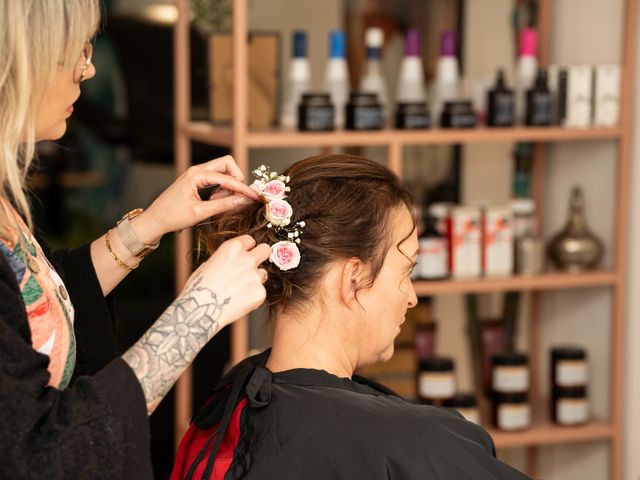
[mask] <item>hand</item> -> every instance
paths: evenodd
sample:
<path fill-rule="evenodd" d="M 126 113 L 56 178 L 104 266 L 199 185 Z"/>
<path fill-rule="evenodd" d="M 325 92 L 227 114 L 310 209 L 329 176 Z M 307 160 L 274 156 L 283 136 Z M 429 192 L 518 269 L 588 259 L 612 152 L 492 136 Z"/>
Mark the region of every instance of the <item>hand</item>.
<path fill-rule="evenodd" d="M 203 164 L 191 167 L 177 179 L 141 214 L 131 221 L 134 230 L 139 239 L 145 243 L 154 243 L 166 233 L 177 231 L 194 225 L 210 217 L 242 206 L 258 200 L 256 192 L 244 183 L 244 176 L 232 157 L 228 155 Z M 197 191 L 204 187 L 216 184 L 221 186 L 207 201 L 202 201 Z"/>
<path fill-rule="evenodd" d="M 205 316 L 211 322 L 217 323 L 216 330 L 225 326 L 254 310 L 262 304 L 266 297 L 266 291 L 263 284 L 267 281 L 267 272 L 258 266 L 268 259 L 271 253 L 271 248 L 266 244 L 257 245 L 254 239 L 247 234 L 224 242 L 207 261 L 202 264 L 191 276 L 177 301 L 184 297 L 192 297 L 199 306 L 209 305 L 209 314 Z"/>

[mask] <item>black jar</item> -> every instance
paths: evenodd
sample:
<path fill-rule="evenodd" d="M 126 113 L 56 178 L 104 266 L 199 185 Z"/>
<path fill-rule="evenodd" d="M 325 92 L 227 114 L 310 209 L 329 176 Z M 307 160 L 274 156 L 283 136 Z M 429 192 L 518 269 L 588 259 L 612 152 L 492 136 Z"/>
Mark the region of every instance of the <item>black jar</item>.
<path fill-rule="evenodd" d="M 360 92 L 351 92 L 349 102 L 346 106 L 346 129 L 351 130 L 379 130 L 384 128 L 384 121 L 383 108 L 378 99 L 376 93 Z"/>
<path fill-rule="evenodd" d="M 441 115 L 441 122 L 440 124 L 442 128 L 472 128 L 476 126 L 476 116 L 472 106 L 472 102 L 468 101 L 450 101 L 444 103 L 444 108 Z"/>
<path fill-rule="evenodd" d="M 298 129 L 301 131 L 332 131 L 335 127 L 335 111 L 328 93 L 304 93 L 301 102 L 298 108 Z"/>
<path fill-rule="evenodd" d="M 395 128 L 400 129 L 414 130 L 417 129 L 428 129 L 431 125 L 431 118 L 426 103 L 398 103 L 395 115 Z"/>

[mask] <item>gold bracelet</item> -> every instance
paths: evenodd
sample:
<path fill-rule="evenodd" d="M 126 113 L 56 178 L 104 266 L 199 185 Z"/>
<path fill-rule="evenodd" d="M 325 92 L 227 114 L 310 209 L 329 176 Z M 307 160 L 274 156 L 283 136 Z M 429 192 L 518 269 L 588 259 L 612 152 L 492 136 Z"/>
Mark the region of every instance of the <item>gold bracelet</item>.
<path fill-rule="evenodd" d="M 106 234 L 105 235 L 105 242 L 108 250 L 113 259 L 118 263 L 118 265 L 125 269 L 129 271 L 132 271 L 136 269 L 141 264 L 139 263 L 132 267 L 129 266 L 119 259 L 112 249 L 111 244 L 108 237 L 111 230 L 108 230 Z"/>

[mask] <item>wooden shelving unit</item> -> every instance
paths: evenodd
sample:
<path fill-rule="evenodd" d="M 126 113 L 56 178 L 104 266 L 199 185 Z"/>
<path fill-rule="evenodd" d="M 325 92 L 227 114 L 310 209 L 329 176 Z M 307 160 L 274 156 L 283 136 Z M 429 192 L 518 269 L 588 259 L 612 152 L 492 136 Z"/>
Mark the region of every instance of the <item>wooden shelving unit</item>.
<path fill-rule="evenodd" d="M 608 421 L 595 421 L 583 427 L 560 427 L 541 420 L 527 431 L 512 434 L 488 429 L 498 448 L 527 447 L 529 454 L 529 476 L 537 476 L 537 446 L 595 441 L 608 441 L 610 446 L 609 480 L 622 479 L 623 413 L 623 364 L 624 358 L 627 234 L 631 141 L 631 118 L 635 31 L 637 4 L 636 0 L 624 0 L 622 58 L 621 120 L 618 128 L 567 129 L 563 128 L 532 128 L 406 131 L 305 133 L 281 130 L 249 131 L 247 118 L 248 26 L 248 0 L 233 0 L 233 43 L 234 73 L 233 124 L 229 127 L 219 127 L 208 123 L 191 121 L 190 111 L 189 18 L 188 0 L 175 0 L 179 13 L 174 32 L 175 144 L 176 173 L 180 174 L 190 166 L 191 141 L 230 147 L 242 171 L 249 172 L 249 157 L 251 149 L 303 147 L 381 146 L 387 149 L 388 167 L 399 175 L 403 173 L 403 146 L 420 144 L 457 144 L 491 142 L 534 142 L 533 196 L 538 205 L 544 205 L 547 143 L 608 140 L 617 142 L 615 205 L 615 225 L 613 266 L 611 270 L 577 275 L 550 273 L 537 276 L 470 280 L 454 280 L 416 283 L 417 295 L 436 295 L 493 292 L 512 290 L 532 292 L 532 318 L 529 334 L 529 347 L 532 378 L 538 378 L 542 341 L 540 296 L 542 291 L 585 288 L 608 288 L 612 291 L 611 332 L 610 414 Z M 177 441 L 186 429 L 191 416 L 191 373 L 188 369 L 178 383 L 176 390 L 175 432 Z M 539 0 L 539 21 L 540 65 L 549 65 L 552 0 Z M 181 290 L 190 273 L 189 253 L 191 244 L 190 232 L 184 231 L 176 237 L 176 290 Z M 248 321 L 245 317 L 232 325 L 232 362 L 238 362 L 248 355 Z M 540 397 L 534 384 L 531 398 Z"/>
<path fill-rule="evenodd" d="M 621 128 L 605 128 L 571 129 L 555 127 L 547 128 L 480 128 L 465 130 L 455 130 L 439 129 L 420 131 L 387 130 L 372 132 L 352 132 L 346 131 L 324 132 L 300 132 L 275 129 L 269 130 L 247 132 L 246 143 L 249 148 L 281 148 L 329 146 L 333 147 L 346 146 L 377 146 L 388 147 L 392 145 L 447 144 L 512 142 L 590 141 L 601 140 L 617 140 L 621 134 Z M 204 143 L 231 147 L 233 143 L 233 129 L 229 127 L 220 127 L 204 122 L 191 122 L 186 127 L 184 133 L 194 140 Z"/>
<path fill-rule="evenodd" d="M 611 423 L 607 422 L 594 421 L 589 424 L 584 426 L 570 427 L 565 427 L 547 423 L 535 423 L 530 429 L 520 432 L 504 432 L 489 428 L 486 429 L 492 437 L 497 448 L 532 447 L 573 443 L 579 443 L 597 441 L 608 441 L 615 437 L 615 428 Z"/>
<path fill-rule="evenodd" d="M 427 296 L 451 294 L 483 293 L 511 291 L 534 291 L 557 290 L 584 288 L 609 287 L 613 286 L 617 283 L 618 277 L 614 272 L 600 271 L 581 274 L 549 273 L 526 277 L 507 277 L 466 280 L 426 281 L 418 281 L 414 282 L 415 289 L 418 296 Z"/>

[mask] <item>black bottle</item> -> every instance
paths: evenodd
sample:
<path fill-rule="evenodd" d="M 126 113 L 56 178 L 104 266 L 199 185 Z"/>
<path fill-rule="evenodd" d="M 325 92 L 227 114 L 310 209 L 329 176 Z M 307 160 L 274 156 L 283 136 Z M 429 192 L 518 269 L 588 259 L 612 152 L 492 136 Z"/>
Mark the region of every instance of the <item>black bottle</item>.
<path fill-rule="evenodd" d="M 547 72 L 541 68 L 538 72 L 533 88 L 527 91 L 526 125 L 531 126 L 548 126 L 553 124 L 552 96 L 547 81 Z"/>
<path fill-rule="evenodd" d="M 497 75 L 496 83 L 493 89 L 488 92 L 488 100 L 487 125 L 491 127 L 506 127 L 513 126 L 515 121 L 515 107 L 514 92 L 506 87 L 504 72 L 501 68 Z"/>

